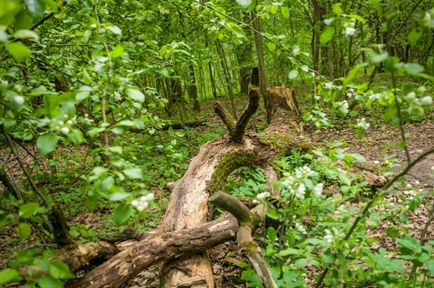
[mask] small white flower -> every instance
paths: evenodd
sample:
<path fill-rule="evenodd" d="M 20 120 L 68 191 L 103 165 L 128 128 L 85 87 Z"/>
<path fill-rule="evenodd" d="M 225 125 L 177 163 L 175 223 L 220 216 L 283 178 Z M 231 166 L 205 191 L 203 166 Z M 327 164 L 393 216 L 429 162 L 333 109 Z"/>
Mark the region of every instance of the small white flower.
<path fill-rule="evenodd" d="M 136 200 L 132 200 L 131 205 L 135 207 L 137 207 L 139 205 L 139 201 L 135 199 Z"/>
<path fill-rule="evenodd" d="M 305 193 L 305 186 L 302 182 L 298 187 L 296 193 L 296 195 L 295 196 L 300 199 L 304 199 Z"/>
<path fill-rule="evenodd" d="M 323 191 L 323 183 L 319 183 L 314 187 L 313 192 L 316 197 L 320 197 Z"/>
<path fill-rule="evenodd" d="M 18 96 L 14 96 L 13 99 L 18 105 L 22 105 L 24 102 L 24 97 L 22 96 L 16 95 Z"/>
<path fill-rule="evenodd" d="M 356 125 L 356 127 L 361 128 L 365 130 L 369 129 L 370 125 L 368 122 L 366 122 L 365 118 L 360 118 L 362 119 L 358 119 L 358 121 Z"/>
<path fill-rule="evenodd" d="M 248 7 L 252 2 L 252 0 L 236 0 L 236 2 L 240 5 L 244 7 Z"/>
<path fill-rule="evenodd" d="M 373 164 L 376 165 L 380 164 L 380 161 L 376 160 L 375 161 L 374 159 Z"/>
<path fill-rule="evenodd" d="M 262 200 L 270 196 L 270 193 L 266 191 L 267 192 L 264 192 L 257 194 L 256 198 L 259 200 Z"/>
<path fill-rule="evenodd" d="M 407 96 L 409 99 L 415 99 L 416 97 L 416 93 L 413 91 L 412 91 L 408 93 Z"/>
<path fill-rule="evenodd" d="M 345 30 L 345 34 L 349 36 L 353 36 L 356 30 L 356 29 L 351 27 L 347 27 Z"/>
<path fill-rule="evenodd" d="M 145 198 L 147 201 L 151 201 L 155 198 L 153 193 L 150 193 L 146 195 Z"/>
<path fill-rule="evenodd" d="M 63 127 L 59 129 L 61 130 L 60 131 L 64 134 L 68 134 L 70 131 L 71 130 L 67 127 Z"/>
<path fill-rule="evenodd" d="M 90 116 L 86 113 L 85 115 L 84 113 L 84 117 L 87 118 Z"/>
<path fill-rule="evenodd" d="M 293 183 L 294 179 L 292 176 L 289 176 L 283 180 L 282 183 L 284 185 L 287 187 L 291 185 Z"/>
<path fill-rule="evenodd" d="M 327 229 L 325 229 L 326 236 L 325 234 L 324 239 L 327 243 L 331 244 L 332 243 L 334 239 L 333 235 L 331 231 Z"/>
<path fill-rule="evenodd" d="M 331 89 L 333 87 L 333 83 L 331 82 L 327 82 L 324 84 L 324 88 L 329 89 Z"/>
<path fill-rule="evenodd" d="M 423 105 L 432 105 L 433 103 L 432 97 L 430 96 L 426 96 L 424 97 L 420 100 L 420 103 Z"/>
<path fill-rule="evenodd" d="M 370 94 L 369 99 L 373 100 L 377 100 L 381 98 L 383 96 L 379 93 L 376 93 L 371 95 Z"/>
<path fill-rule="evenodd" d="M 303 234 L 307 234 L 307 231 L 306 230 L 301 224 L 297 223 L 295 225 L 295 229 L 301 233 Z"/>
<path fill-rule="evenodd" d="M 67 123 L 68 125 L 72 125 L 73 123 L 73 121 L 72 120 L 68 120 Z"/>

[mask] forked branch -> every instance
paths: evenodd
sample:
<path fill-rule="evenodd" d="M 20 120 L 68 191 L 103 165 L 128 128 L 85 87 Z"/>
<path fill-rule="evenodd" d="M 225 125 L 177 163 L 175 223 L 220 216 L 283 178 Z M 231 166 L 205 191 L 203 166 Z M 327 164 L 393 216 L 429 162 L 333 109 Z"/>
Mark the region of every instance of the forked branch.
<path fill-rule="evenodd" d="M 216 113 L 222 120 L 226 126 L 228 130 L 231 140 L 236 143 L 241 143 L 244 135 L 246 126 L 251 118 L 257 110 L 259 106 L 259 100 L 260 96 L 259 88 L 252 88 L 249 92 L 249 103 L 240 118 L 236 121 L 228 111 L 223 107 L 221 103 L 217 102 L 216 103 L 214 108 Z"/>

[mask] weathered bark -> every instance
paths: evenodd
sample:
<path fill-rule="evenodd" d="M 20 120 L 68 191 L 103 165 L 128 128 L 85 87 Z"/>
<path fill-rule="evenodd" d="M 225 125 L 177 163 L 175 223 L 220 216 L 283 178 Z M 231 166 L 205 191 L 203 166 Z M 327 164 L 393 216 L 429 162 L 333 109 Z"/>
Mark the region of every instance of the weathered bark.
<path fill-rule="evenodd" d="M 191 228 L 201 225 L 207 221 L 208 211 L 208 195 L 218 189 L 223 183 L 222 179 L 224 179 L 235 169 L 249 161 L 249 156 L 254 155 L 253 151 L 254 147 L 250 139 L 246 139 L 243 144 L 236 144 L 226 139 L 221 139 L 204 144 L 201 148 L 197 156 L 193 158 L 187 171 L 183 177 L 173 185 L 172 195 L 160 229 L 165 232 Z M 178 269 L 163 269 L 161 280 L 161 287 L 175 287 L 184 283 L 189 283 L 192 278 L 201 279 L 210 287 L 214 287 L 214 283 L 211 266 L 208 258 L 206 254 L 202 254 L 190 258 L 186 260 L 175 261 L 175 263 L 166 263 L 171 267 L 186 267 L 191 273 L 187 275 Z"/>
<path fill-rule="evenodd" d="M 73 249 L 67 249 L 59 253 L 54 259 L 59 260 L 67 264 L 72 271 L 76 271 L 82 268 L 87 266 L 92 263 L 101 262 L 108 259 L 112 256 L 119 252 L 118 248 L 113 244 L 103 241 L 98 242 L 94 242 L 83 244 L 77 246 Z"/>
<path fill-rule="evenodd" d="M 262 212 L 261 214 L 255 213 L 251 211 L 239 200 L 237 198 L 222 192 L 218 192 L 210 198 L 210 202 L 234 215 L 238 219 L 240 227 L 237 232 L 237 244 L 243 254 L 244 252 L 253 266 L 265 288 L 278 288 L 272 276 L 271 271 L 267 265 L 260 252 L 260 249 L 254 241 L 252 235 L 260 223 L 264 221 L 265 215 L 265 209 L 259 209 L 260 205 L 257 210 Z"/>
<path fill-rule="evenodd" d="M 234 240 L 238 226 L 236 219 L 228 213 L 219 219 L 199 226 L 194 228 L 156 234 L 134 244 L 124 250 L 90 272 L 86 276 L 72 284 L 70 286 L 95 288 L 98 287 L 119 287 L 145 269 L 151 266 L 170 259 L 182 258 L 189 255 L 205 251 L 217 245 L 230 240 Z M 194 276 L 194 270 L 190 270 L 182 269 L 189 272 Z M 178 268 L 172 265 L 171 268 Z M 181 270 L 184 266 L 179 266 Z"/>

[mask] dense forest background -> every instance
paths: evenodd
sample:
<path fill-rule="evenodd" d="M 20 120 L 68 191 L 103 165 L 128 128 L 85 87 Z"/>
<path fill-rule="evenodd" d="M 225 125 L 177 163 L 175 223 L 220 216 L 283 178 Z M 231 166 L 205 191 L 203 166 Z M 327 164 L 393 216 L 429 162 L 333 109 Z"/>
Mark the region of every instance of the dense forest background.
<path fill-rule="evenodd" d="M 429 287 L 433 286 L 434 150 L 433 94 L 434 70 L 434 2 L 429 0 L 278 1 L 240 0 L 235 1 L 59 0 L 0 0 L 0 187 L 0 287 L 158 287 L 264 287 L 406 287 Z M 236 243 L 221 240 L 199 247 L 189 240 L 195 225 L 169 229 L 168 219 L 187 217 L 171 204 L 182 182 L 189 183 L 181 193 L 197 189 L 207 173 L 212 176 L 203 189 L 216 203 L 204 210 L 210 220 L 223 221 L 227 207 L 214 199 L 231 194 L 241 214 L 237 217 L 240 229 L 229 226 L 221 232 Z M 108 263 L 135 245 L 145 254 L 149 247 L 159 247 L 160 256 L 141 264 L 110 273 L 104 285 L 84 285 L 102 262 Z M 170 264 L 173 259 L 205 252 L 214 279 L 180 284 L 166 271 L 185 265 Z M 183 233 L 170 235 L 179 242 L 160 248 L 149 231 Z M 239 235 L 247 222 L 253 236 L 245 246 Z M 257 206 L 264 208 L 261 220 L 250 222 Z M 194 278 L 188 264 L 183 276 Z M 79 248 L 86 252 L 71 263 Z M 210 165 L 213 156 L 221 162 Z M 118 244 L 133 239 L 136 244 Z M 165 262 L 161 271 L 156 263 Z"/>

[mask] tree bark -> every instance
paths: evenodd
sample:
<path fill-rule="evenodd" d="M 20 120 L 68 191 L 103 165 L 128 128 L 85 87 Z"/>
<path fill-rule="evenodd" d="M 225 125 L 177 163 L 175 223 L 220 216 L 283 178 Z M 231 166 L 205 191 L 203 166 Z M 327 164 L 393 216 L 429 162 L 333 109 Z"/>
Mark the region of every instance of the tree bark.
<path fill-rule="evenodd" d="M 236 220 L 231 214 L 226 214 L 219 219 L 190 229 L 186 229 L 158 234 L 154 236 L 149 237 L 130 246 L 90 272 L 83 278 L 71 283 L 71 286 L 92 288 L 103 287 L 119 287 L 142 271 L 151 266 L 167 260 L 180 258 L 205 251 L 217 245 L 230 240 L 234 240 L 238 229 L 238 225 Z M 185 270 L 182 265 L 178 267 L 193 274 L 195 270 Z M 166 282 L 162 287 L 168 287 Z M 177 266 L 171 266 L 174 270 Z M 178 286 L 168 286 L 171 287 L 180 287 Z"/>

